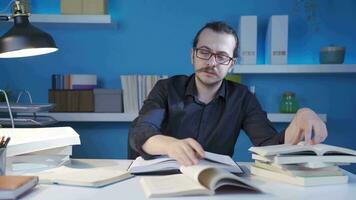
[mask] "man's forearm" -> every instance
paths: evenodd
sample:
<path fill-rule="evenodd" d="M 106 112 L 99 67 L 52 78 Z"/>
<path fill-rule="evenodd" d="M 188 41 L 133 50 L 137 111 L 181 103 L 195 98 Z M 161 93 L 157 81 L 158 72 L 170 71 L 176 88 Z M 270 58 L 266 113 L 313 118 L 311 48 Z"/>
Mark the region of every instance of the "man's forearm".
<path fill-rule="evenodd" d="M 170 145 L 168 144 L 176 140 L 175 138 L 163 135 L 155 135 L 151 137 L 143 144 L 142 149 L 147 153 L 151 155 L 167 155 L 167 147 Z"/>

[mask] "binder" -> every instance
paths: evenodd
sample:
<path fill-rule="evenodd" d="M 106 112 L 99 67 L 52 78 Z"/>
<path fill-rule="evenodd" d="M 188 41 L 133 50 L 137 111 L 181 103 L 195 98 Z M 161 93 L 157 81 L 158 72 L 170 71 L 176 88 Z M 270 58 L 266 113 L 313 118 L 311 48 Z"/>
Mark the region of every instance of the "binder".
<path fill-rule="evenodd" d="M 257 16 L 242 16 L 240 17 L 239 30 L 239 37 L 240 43 L 239 52 L 240 60 L 240 64 L 244 65 L 247 64 L 255 65 L 256 63 L 257 49 Z"/>
<path fill-rule="evenodd" d="M 265 45 L 266 50 L 265 51 L 266 55 L 265 56 L 265 64 L 286 64 L 288 63 L 287 59 L 288 55 L 288 15 L 275 15 L 270 17 L 268 25 L 266 38 Z"/>

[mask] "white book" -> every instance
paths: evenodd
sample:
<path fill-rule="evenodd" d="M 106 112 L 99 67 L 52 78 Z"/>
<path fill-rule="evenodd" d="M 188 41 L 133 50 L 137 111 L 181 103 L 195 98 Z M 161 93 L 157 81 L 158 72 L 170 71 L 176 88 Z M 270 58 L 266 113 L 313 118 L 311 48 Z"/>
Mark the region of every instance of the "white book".
<path fill-rule="evenodd" d="M 340 184 L 344 184 L 348 182 L 348 176 L 345 175 L 341 176 L 329 176 L 303 177 L 286 175 L 281 173 L 275 172 L 257 167 L 255 166 L 251 166 L 250 168 L 251 174 L 255 174 L 254 175 L 263 177 L 268 179 L 268 181 L 273 180 L 279 181 L 291 184 L 302 186 L 314 186 L 325 185 Z"/>
<path fill-rule="evenodd" d="M 262 156 L 289 155 L 316 155 L 320 156 L 325 155 L 334 155 L 332 156 L 343 155 L 356 156 L 356 151 L 351 149 L 336 146 L 324 144 L 308 145 L 303 144 L 305 143 L 300 143 L 297 145 L 285 144 L 256 147 L 250 147 L 249 150 L 250 151 L 254 153 Z"/>
<path fill-rule="evenodd" d="M 63 147 L 54 148 L 50 149 L 44 150 L 32 152 L 29 154 L 34 155 L 72 155 L 72 146 L 65 146 Z"/>
<path fill-rule="evenodd" d="M 286 175 L 292 176 L 309 177 L 314 176 L 312 177 L 321 176 L 342 176 L 343 174 L 339 167 L 335 166 L 319 168 L 308 168 L 303 166 L 297 165 L 287 165 L 289 166 L 283 165 L 276 165 L 272 163 L 268 163 L 257 161 L 256 160 L 254 166 L 260 168 Z"/>
<path fill-rule="evenodd" d="M 147 197 L 170 197 L 175 196 L 198 195 L 213 195 L 218 188 L 222 189 L 226 186 L 230 186 L 229 189 L 234 188 L 236 193 L 241 192 L 241 189 L 244 189 L 252 191 L 261 192 L 257 187 L 248 180 L 230 173 L 224 169 L 216 168 L 210 166 L 202 165 L 196 165 L 188 167 L 181 167 L 180 170 L 182 174 L 169 175 L 165 176 L 151 176 L 145 177 L 140 179 L 140 182 Z"/>
<path fill-rule="evenodd" d="M 239 30 L 239 43 L 240 41 L 239 48 L 240 64 L 244 64 L 242 65 L 249 64 L 254 65 L 256 64 L 257 50 L 257 16 L 242 16 L 240 17 Z"/>
<path fill-rule="evenodd" d="M 267 30 L 265 45 L 265 64 L 287 64 L 288 62 L 288 15 L 274 15 L 270 17 Z"/>
<path fill-rule="evenodd" d="M 122 75 L 120 76 L 122 91 L 123 89 L 123 101 L 124 109 L 124 113 L 128 113 L 129 109 L 129 95 L 128 80 L 128 76 L 126 75 Z"/>
<path fill-rule="evenodd" d="M 180 166 L 181 167 L 177 161 L 167 156 L 160 156 L 156 158 L 149 160 L 145 160 L 141 157 L 137 157 L 130 166 L 128 170 L 131 173 L 139 174 L 142 173 L 151 173 L 169 171 L 179 171 Z M 218 168 L 222 168 L 231 172 L 236 173 L 243 173 L 243 171 L 237 164 L 237 163 L 232 160 L 232 158 L 226 155 L 217 154 L 209 152 L 205 152 L 205 158 L 199 161 L 199 165 L 207 165 Z"/>
<path fill-rule="evenodd" d="M 264 162 L 268 162 L 278 164 L 296 164 L 309 163 L 309 165 L 314 165 L 318 166 L 313 168 L 316 168 L 324 166 L 323 162 L 324 163 L 334 163 L 339 165 L 341 162 L 341 164 L 348 163 L 356 163 L 356 156 L 347 156 L 342 155 L 336 156 L 305 156 L 301 155 L 285 156 L 267 156 L 269 157 L 259 155 L 257 154 L 252 154 L 252 159 L 259 160 Z"/>
<path fill-rule="evenodd" d="M 132 175 L 126 171 L 123 170 L 118 167 L 103 167 L 81 168 L 74 168 L 66 166 L 62 166 L 60 167 L 48 170 L 39 173 L 33 174 L 39 177 L 39 183 L 46 184 L 53 184 L 72 185 L 77 186 L 96 187 L 100 187 L 132 177 Z"/>
<path fill-rule="evenodd" d="M 18 155 L 56 148 L 74 145 L 79 145 L 80 141 L 79 134 L 75 130 L 70 127 L 53 127 L 49 128 L 0 128 L 0 134 L 11 138 L 7 148 L 7 157 L 10 157 Z"/>

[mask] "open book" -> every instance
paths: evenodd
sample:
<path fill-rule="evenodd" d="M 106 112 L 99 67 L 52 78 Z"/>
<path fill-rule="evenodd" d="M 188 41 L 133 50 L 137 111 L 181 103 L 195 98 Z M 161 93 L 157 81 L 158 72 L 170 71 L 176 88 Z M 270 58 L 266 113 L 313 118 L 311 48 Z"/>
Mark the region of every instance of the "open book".
<path fill-rule="evenodd" d="M 351 149 L 324 144 L 308 145 L 304 145 L 304 143 L 301 143 L 297 145 L 286 144 L 257 147 L 252 147 L 248 150 L 254 153 L 258 154 L 262 156 L 287 155 L 316 155 L 320 156 L 331 155 L 347 155 L 356 156 L 356 151 Z"/>
<path fill-rule="evenodd" d="M 105 167 L 83 168 L 73 168 L 65 166 L 62 166 L 57 168 L 52 169 L 36 174 L 39 178 L 39 182 L 43 184 L 58 184 L 79 186 L 94 187 L 100 187 L 132 177 L 132 175 L 126 171 L 123 170 L 117 167 Z"/>
<path fill-rule="evenodd" d="M 253 152 L 252 157 L 253 159 L 265 162 L 279 164 L 287 164 L 310 163 L 356 163 L 356 151 L 350 149 L 334 146 L 323 144 L 311 145 L 307 145 L 299 144 L 297 145 L 283 144 L 281 145 L 275 145 L 259 147 L 251 147 L 249 150 Z"/>
<path fill-rule="evenodd" d="M 180 165 L 177 161 L 167 156 L 160 156 L 156 158 L 151 160 L 145 160 L 141 157 L 136 158 L 131 165 L 128 170 L 130 173 L 139 174 L 147 173 L 172 172 L 179 172 Z M 217 154 L 209 152 L 205 152 L 205 158 L 199 161 L 199 165 L 206 165 L 217 168 L 222 168 L 227 170 L 233 173 L 243 173 L 242 169 L 232 160 L 232 158 L 226 155 Z"/>
<path fill-rule="evenodd" d="M 232 188 L 236 189 L 236 191 L 241 191 L 241 189 L 245 189 L 251 191 L 261 192 L 259 189 L 246 179 L 240 177 L 231 173 L 226 170 L 205 165 L 197 165 L 186 167 L 182 166 L 180 170 L 182 174 L 169 175 L 165 176 L 150 176 L 141 178 L 140 182 L 147 197 L 169 197 L 173 196 L 196 195 L 213 195 L 217 189 L 221 189 L 223 191 L 224 188 L 228 187 L 230 193 Z"/>

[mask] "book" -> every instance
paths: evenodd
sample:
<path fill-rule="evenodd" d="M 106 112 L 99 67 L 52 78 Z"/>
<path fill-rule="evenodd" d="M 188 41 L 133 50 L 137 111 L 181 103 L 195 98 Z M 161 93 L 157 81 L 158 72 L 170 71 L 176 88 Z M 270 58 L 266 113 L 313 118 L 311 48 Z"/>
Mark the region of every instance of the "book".
<path fill-rule="evenodd" d="M 308 165 L 313 165 L 317 166 L 312 168 L 324 167 L 324 164 L 321 163 L 332 163 L 340 165 L 340 164 L 351 163 L 356 163 L 356 157 L 354 156 L 345 156 L 341 155 L 337 156 L 311 156 L 305 155 L 307 156 L 300 155 L 280 156 L 261 156 L 257 154 L 252 154 L 252 159 L 278 164 L 297 164 L 308 163 Z"/>
<path fill-rule="evenodd" d="M 344 164 L 345 163 L 356 163 L 356 151 L 350 149 L 329 145 L 324 144 L 308 145 L 303 145 L 302 143 L 297 145 L 284 144 L 259 147 L 250 147 L 249 151 L 253 152 L 252 157 L 253 159 L 265 162 L 279 164 L 287 164 L 308 163 L 312 168 L 316 168 L 325 167 L 324 163 Z"/>
<path fill-rule="evenodd" d="M 4 128 L 0 129 L 0 134 L 11 138 L 7 148 L 7 157 L 10 157 L 18 155 L 56 148 L 69 146 L 76 145 L 80 144 L 80 139 L 78 134 L 75 130 L 70 127 L 52 127 L 50 128 Z"/>
<path fill-rule="evenodd" d="M 38 177 L 36 176 L 0 176 L 0 199 L 16 199 L 22 195 L 23 195 L 28 192 L 37 185 L 38 181 Z"/>
<path fill-rule="evenodd" d="M 142 157 L 138 157 L 133 161 L 128 170 L 131 173 L 137 174 L 150 173 L 162 173 L 160 172 L 175 173 L 180 172 L 180 167 L 179 163 L 175 160 L 167 156 L 158 156 L 157 158 L 149 160 L 144 160 Z M 222 168 L 234 173 L 243 173 L 243 170 L 239 167 L 237 163 L 232 160 L 232 158 L 226 155 L 217 154 L 209 152 L 205 152 L 205 159 L 200 160 L 198 164 L 202 165 L 206 165 L 217 168 Z"/>
<path fill-rule="evenodd" d="M 239 28 L 239 38 L 240 42 L 239 46 L 240 64 L 251 64 L 255 65 L 256 63 L 257 51 L 257 16 L 242 16 L 240 17 Z"/>
<path fill-rule="evenodd" d="M 228 187 L 230 189 L 232 188 L 236 189 L 236 192 L 241 191 L 241 189 L 245 189 L 250 191 L 261 192 L 256 186 L 246 179 L 238 176 L 231 173 L 226 170 L 205 165 L 196 165 L 187 167 L 181 166 L 180 170 L 183 174 L 178 174 L 163 176 L 152 176 L 144 177 L 140 179 L 140 183 L 143 188 L 144 192 L 147 197 L 170 197 L 175 196 L 198 195 L 213 195 L 218 189 L 221 191 Z"/>
<path fill-rule="evenodd" d="M 36 174 L 39 178 L 39 182 L 42 184 L 56 184 L 77 186 L 94 187 L 102 187 L 132 177 L 130 173 L 120 168 L 111 166 L 109 167 L 103 167 L 81 168 L 74 168 L 66 166 L 61 166 L 56 168 L 44 171 Z"/>
<path fill-rule="evenodd" d="M 333 166 L 318 168 L 309 168 L 304 166 L 296 165 L 284 165 L 272 164 L 259 161 L 256 160 L 254 166 L 260 168 L 286 175 L 293 176 L 307 177 L 316 176 L 341 176 L 344 174 L 343 173 L 338 166 Z"/>
<path fill-rule="evenodd" d="M 351 149 L 335 146 L 323 144 L 310 145 L 306 145 L 303 143 L 299 143 L 298 145 L 284 144 L 278 145 L 274 145 L 258 147 L 252 147 L 248 150 L 259 155 L 264 156 L 285 155 L 316 155 L 320 156 L 327 155 L 347 155 L 356 156 L 356 151 Z"/>
<path fill-rule="evenodd" d="M 340 184 L 344 184 L 348 182 L 348 177 L 347 175 L 327 176 L 309 176 L 305 177 L 297 176 L 293 176 L 273 171 L 272 171 L 258 167 L 254 165 L 250 167 L 251 174 L 274 180 L 284 182 L 291 184 L 302 186 L 314 186 L 325 185 Z"/>

